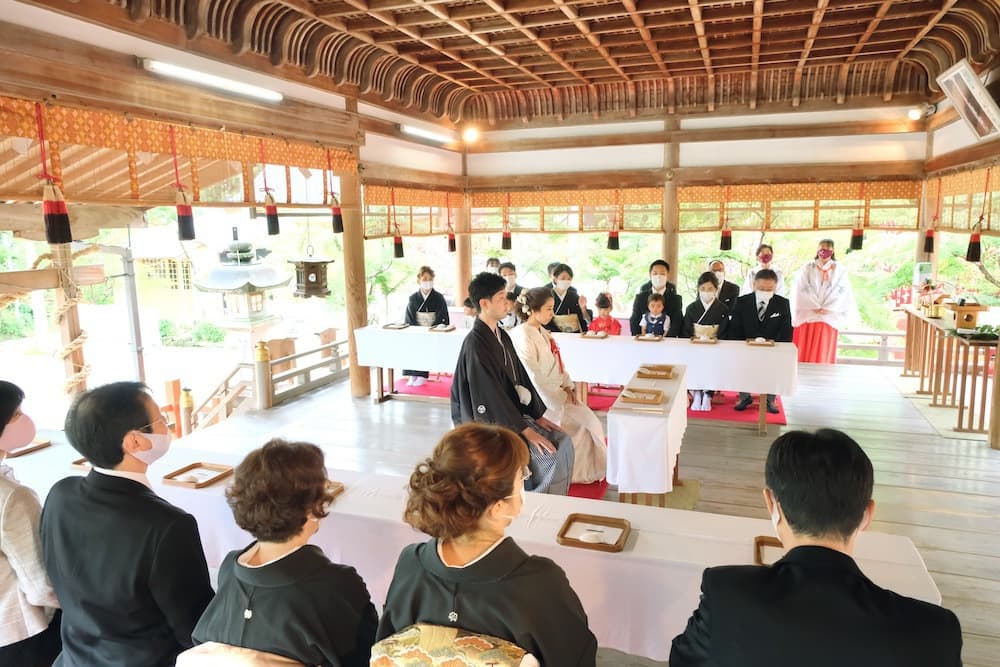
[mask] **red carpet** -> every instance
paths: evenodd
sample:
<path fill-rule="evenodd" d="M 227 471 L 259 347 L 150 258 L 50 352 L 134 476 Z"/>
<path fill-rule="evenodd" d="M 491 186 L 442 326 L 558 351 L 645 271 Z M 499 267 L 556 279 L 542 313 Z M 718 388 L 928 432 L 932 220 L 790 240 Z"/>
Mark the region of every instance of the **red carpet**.
<path fill-rule="evenodd" d="M 407 385 L 407 377 L 400 378 L 395 381 L 395 388 L 396 392 L 402 394 L 435 397 L 450 398 L 450 394 L 452 383 L 452 376 L 447 374 L 441 375 L 432 374 L 421 387 L 413 387 Z"/>
<path fill-rule="evenodd" d="M 733 409 L 738 399 L 738 394 L 734 392 L 716 392 L 713 402 L 711 411 L 707 412 L 687 410 L 689 419 L 696 419 L 737 422 L 752 424 L 757 423 L 759 416 L 758 395 L 752 395 L 752 405 L 742 412 Z M 775 403 L 779 410 L 778 414 L 767 413 L 766 424 L 787 425 L 787 420 L 780 396 L 775 398 Z"/>
<path fill-rule="evenodd" d="M 570 485 L 568 493 L 569 496 L 582 498 L 602 500 L 609 486 L 607 480 L 600 480 L 589 484 L 575 483 Z"/>

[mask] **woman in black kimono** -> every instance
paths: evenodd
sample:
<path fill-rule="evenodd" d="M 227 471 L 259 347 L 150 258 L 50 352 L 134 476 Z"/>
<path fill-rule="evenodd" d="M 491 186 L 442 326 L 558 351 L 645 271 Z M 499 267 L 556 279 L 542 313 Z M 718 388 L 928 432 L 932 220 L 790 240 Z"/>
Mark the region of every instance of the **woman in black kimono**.
<path fill-rule="evenodd" d="M 683 321 L 682 336 L 686 338 L 713 339 L 722 338 L 729 322 L 729 311 L 721 299 L 719 279 L 713 271 L 701 273 L 697 283 L 698 299 L 688 305 Z M 691 410 L 696 411 L 710 411 L 714 391 L 709 389 L 693 389 L 691 393 L 692 397 Z"/>
<path fill-rule="evenodd" d="M 553 318 L 546 327 L 551 332 L 568 332 L 575 333 L 588 330 L 589 320 L 581 309 L 577 290 L 571 286 L 573 275 L 573 269 L 567 264 L 559 263 L 551 270 L 552 284 L 552 290 L 555 301 Z"/>
<path fill-rule="evenodd" d="M 431 458 L 418 465 L 411 477 L 404 520 L 433 539 L 406 547 L 399 558 L 378 630 L 380 640 L 416 623 L 454 627 L 507 640 L 532 654 L 545 667 L 594 667 L 596 660 L 597 643 L 580 602 L 562 569 L 549 559 L 526 554 L 504 531 L 522 510 L 528 450 L 516 433 L 502 427 L 470 422 L 447 433 L 437 445 Z"/>
<path fill-rule="evenodd" d="M 451 323 L 447 304 L 443 295 L 434 289 L 434 282 L 435 272 L 428 266 L 423 266 L 419 269 L 417 279 L 420 288 L 409 297 L 405 315 L 405 322 L 412 326 L 432 327 L 441 324 L 447 325 Z M 422 386 L 429 375 L 427 371 L 403 370 L 403 375 L 409 376 L 407 384 L 411 386 Z"/>
<path fill-rule="evenodd" d="M 317 530 L 333 497 L 326 474 L 323 452 L 313 444 L 275 440 L 250 453 L 236 469 L 233 484 L 226 494 L 237 524 L 257 538 L 248 547 L 229 553 L 220 567 L 218 591 L 191 634 L 196 644 L 215 642 L 276 654 L 310 665 L 329 667 L 368 667 L 377 624 L 377 615 L 363 580 L 352 567 L 332 563 L 318 547 L 307 543 Z"/>

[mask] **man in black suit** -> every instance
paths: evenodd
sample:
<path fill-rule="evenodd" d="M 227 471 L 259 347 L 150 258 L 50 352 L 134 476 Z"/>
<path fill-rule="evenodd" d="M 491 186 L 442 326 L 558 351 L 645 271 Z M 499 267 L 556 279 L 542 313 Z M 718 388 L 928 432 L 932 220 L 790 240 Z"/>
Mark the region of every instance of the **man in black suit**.
<path fill-rule="evenodd" d="M 726 280 L 725 265 L 722 260 L 717 259 L 709 262 L 709 270 L 715 275 L 719 282 L 718 295 L 718 300 L 728 309 L 730 313 L 734 310 L 736 301 L 739 297 L 740 288 L 736 284 Z"/>
<path fill-rule="evenodd" d="M 738 298 L 725 337 L 731 340 L 741 340 L 761 338 L 782 342 L 792 342 L 793 329 L 789 302 L 786 298 L 775 294 L 777 276 L 773 270 L 763 269 L 756 274 L 754 282 L 754 292 Z M 751 400 L 750 393 L 741 392 L 735 410 L 742 411 L 749 407 Z M 766 397 L 768 412 L 775 414 L 779 412 L 774 402 L 775 396 L 769 393 Z"/>
<path fill-rule="evenodd" d="M 960 667 L 962 639 L 959 621 L 951 611 L 883 589 L 866 578 L 852 557 L 857 535 L 871 525 L 874 509 L 872 464 L 860 446 L 846 434 L 825 428 L 815 433 L 792 431 L 780 436 L 772 445 L 766 460 L 764 500 L 787 554 L 772 566 L 725 566 L 704 570 L 701 601 L 683 633 L 673 640 L 669 658 L 670 667 L 868 667 Z"/>
<path fill-rule="evenodd" d="M 641 321 L 643 316 L 648 310 L 648 301 L 651 294 L 660 294 L 664 296 L 664 311 L 670 319 L 668 328 L 664 335 L 668 337 L 679 337 L 683 327 L 683 306 L 681 298 L 676 291 L 676 286 L 668 281 L 669 263 L 662 259 L 657 259 L 651 263 L 649 270 L 649 281 L 642 285 L 633 302 L 632 313 L 630 319 L 630 329 L 633 336 L 639 335 L 641 331 Z"/>
<path fill-rule="evenodd" d="M 86 477 L 70 476 L 54 485 L 46 498 L 40 525 L 43 560 L 62 609 L 62 651 L 56 667 L 95 667 L 99 665 L 150 667 L 173 666 L 178 653 L 193 645 L 191 632 L 213 595 L 196 519 L 154 494 L 146 477 L 147 466 L 168 450 L 170 439 L 166 421 L 144 384 L 118 381 L 81 394 L 66 416 L 65 430 L 71 445 L 94 466 Z"/>

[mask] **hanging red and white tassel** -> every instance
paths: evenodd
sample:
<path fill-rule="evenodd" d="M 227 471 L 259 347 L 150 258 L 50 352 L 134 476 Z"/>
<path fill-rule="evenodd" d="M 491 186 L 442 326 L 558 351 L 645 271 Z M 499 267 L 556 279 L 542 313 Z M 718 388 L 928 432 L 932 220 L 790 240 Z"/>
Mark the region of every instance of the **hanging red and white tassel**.
<path fill-rule="evenodd" d="M 267 165 L 265 153 L 264 139 L 259 139 L 259 149 L 263 180 L 264 185 L 263 190 L 265 194 L 264 201 L 266 219 L 268 235 L 278 235 L 280 232 L 280 227 L 277 206 L 271 190 L 268 185 L 267 180 Z"/>
<path fill-rule="evenodd" d="M 330 150 L 327 148 L 327 175 L 329 179 L 329 191 L 332 220 L 332 229 L 334 234 L 339 234 L 344 232 L 343 217 L 340 202 L 333 190 L 333 179 L 332 160 Z"/>
<path fill-rule="evenodd" d="M 939 176 L 937 180 L 938 184 L 935 212 L 931 224 L 925 232 L 924 244 L 923 249 L 924 253 L 930 254 L 934 253 L 935 248 L 934 244 L 935 230 L 940 218 L 941 207 L 942 203 L 942 180 Z"/>
<path fill-rule="evenodd" d="M 61 191 L 56 183 L 55 178 L 48 170 L 48 163 L 42 106 L 41 103 L 35 103 L 36 129 L 39 143 L 41 166 L 42 171 L 39 178 L 45 181 L 43 188 L 43 216 L 45 228 L 46 240 L 49 244 L 66 244 L 72 242 L 72 233 L 66 204 Z"/>
<path fill-rule="evenodd" d="M 729 226 L 728 213 L 728 206 L 730 199 L 730 188 L 726 185 L 725 194 L 725 199 L 722 212 L 722 219 L 720 243 L 719 249 L 722 251 L 732 250 L 732 232 Z"/>
<path fill-rule="evenodd" d="M 404 256 L 403 242 L 399 226 L 396 220 L 396 208 L 394 188 L 390 188 L 391 219 L 394 234 L 393 241 L 394 258 L 403 258 Z"/>
<path fill-rule="evenodd" d="M 503 222 L 501 244 L 501 249 L 506 250 L 512 249 L 512 244 L 511 231 L 509 221 L 509 211 L 511 203 L 511 196 L 508 191 L 506 199 L 506 205 L 503 210 Z"/>
<path fill-rule="evenodd" d="M 980 263 L 982 250 L 981 241 L 981 234 L 986 213 L 987 204 L 990 198 L 990 187 L 991 167 L 986 172 L 983 202 L 981 212 L 978 220 L 973 227 L 965 259 L 970 262 L 975 263 Z"/>
<path fill-rule="evenodd" d="M 611 222 L 607 243 L 607 249 L 616 251 L 620 249 L 619 234 L 619 230 L 620 190 L 615 190 L 615 207 Z"/>
<path fill-rule="evenodd" d="M 447 228 L 448 232 L 447 237 L 447 247 L 449 253 L 455 253 L 457 248 L 454 229 L 451 222 L 451 213 L 449 193 L 446 192 L 446 210 Z"/>
<path fill-rule="evenodd" d="M 180 179 L 174 126 L 169 126 L 169 132 L 177 193 L 175 201 L 178 227 L 178 239 L 183 241 L 195 240 L 195 233 L 192 204 L 192 198 L 186 191 Z"/>
<path fill-rule="evenodd" d="M 855 226 L 852 229 L 849 248 L 853 251 L 863 250 L 864 218 L 864 212 L 866 204 L 866 196 L 865 183 L 860 184 L 860 197 L 861 203 Z"/>

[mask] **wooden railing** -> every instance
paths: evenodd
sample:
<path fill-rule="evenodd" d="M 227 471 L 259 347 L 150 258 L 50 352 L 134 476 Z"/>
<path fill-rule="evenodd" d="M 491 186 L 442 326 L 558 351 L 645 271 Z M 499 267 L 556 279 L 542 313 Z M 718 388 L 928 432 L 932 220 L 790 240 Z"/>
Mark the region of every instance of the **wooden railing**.
<path fill-rule="evenodd" d="M 905 345 L 889 345 L 890 339 L 897 339 L 905 343 L 906 332 L 852 331 L 841 331 L 839 335 L 850 337 L 850 342 L 838 342 L 838 348 L 837 364 L 903 366 L 902 356 L 905 351 Z M 842 354 L 842 351 L 863 350 L 876 352 L 876 357 L 855 357 Z M 861 342 L 856 342 L 857 338 Z"/>
<path fill-rule="evenodd" d="M 253 363 L 241 363 L 236 365 L 208 396 L 202 404 L 193 410 L 191 425 L 193 429 L 200 429 L 219 422 L 223 419 L 228 418 L 240 404 L 252 397 L 253 384 L 251 376 L 237 380 L 236 376 L 242 371 L 249 371 L 252 375 Z"/>
<path fill-rule="evenodd" d="M 348 362 L 347 339 L 329 343 L 301 352 L 270 360 L 266 345 L 260 343 L 256 349 L 255 374 L 255 393 L 258 409 L 266 409 L 346 377 L 349 373 Z M 319 359 L 307 365 L 275 374 L 274 367 L 318 354 Z M 288 387 L 283 389 L 278 387 L 283 384 Z"/>

